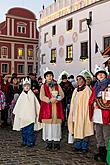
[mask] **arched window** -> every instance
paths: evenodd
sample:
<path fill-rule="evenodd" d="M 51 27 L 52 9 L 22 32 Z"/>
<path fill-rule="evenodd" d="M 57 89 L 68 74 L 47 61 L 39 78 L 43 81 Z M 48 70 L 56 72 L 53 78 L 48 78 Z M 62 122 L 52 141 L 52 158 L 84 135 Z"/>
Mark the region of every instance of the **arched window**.
<path fill-rule="evenodd" d="M 27 24 L 23 22 L 18 22 L 17 25 L 17 32 L 20 33 L 26 34 L 26 28 Z"/>

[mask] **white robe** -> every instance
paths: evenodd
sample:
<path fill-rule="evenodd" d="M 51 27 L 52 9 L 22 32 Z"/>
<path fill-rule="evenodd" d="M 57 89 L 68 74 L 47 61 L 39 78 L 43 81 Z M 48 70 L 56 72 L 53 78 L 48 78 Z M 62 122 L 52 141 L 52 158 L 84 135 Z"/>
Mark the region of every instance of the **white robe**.
<path fill-rule="evenodd" d="M 35 129 L 38 130 L 42 128 L 42 124 L 38 122 L 39 113 L 40 109 L 40 105 L 36 97 L 32 91 L 31 89 L 30 89 L 27 94 L 23 91 L 20 95 L 14 108 L 13 113 L 15 116 L 14 120 L 13 129 L 14 130 L 20 131 L 23 128 L 33 123 L 35 123 Z"/>

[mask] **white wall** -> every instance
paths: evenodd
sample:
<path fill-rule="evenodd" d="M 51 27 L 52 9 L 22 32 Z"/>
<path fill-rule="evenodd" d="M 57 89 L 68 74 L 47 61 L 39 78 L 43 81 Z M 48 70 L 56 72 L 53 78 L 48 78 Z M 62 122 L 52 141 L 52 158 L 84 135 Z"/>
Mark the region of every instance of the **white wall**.
<path fill-rule="evenodd" d="M 101 65 L 105 59 L 103 60 L 102 56 L 97 54 L 95 54 L 95 40 L 98 44 L 102 51 L 103 49 L 103 37 L 106 36 L 110 36 L 110 20 L 109 15 L 110 17 L 110 11 L 109 7 L 110 5 L 110 1 L 96 6 L 94 6 L 85 10 L 83 10 L 62 18 L 44 26 L 44 27 L 41 28 L 41 48 L 40 46 L 41 52 L 41 56 L 44 52 L 46 55 L 46 64 L 41 65 L 40 73 L 43 75 L 43 70 L 47 67 L 52 70 L 55 74 L 55 78 L 58 78 L 59 74 L 64 70 L 65 70 L 71 74 L 77 75 L 80 71 L 84 69 L 88 69 L 89 64 L 89 60 L 85 62 L 80 61 L 79 59 L 81 54 L 80 49 L 80 43 L 88 40 L 88 30 L 82 33 L 79 32 L 79 21 L 85 18 L 88 18 L 90 10 L 91 12 L 92 10 L 93 17 L 91 29 L 92 31 L 92 71 L 94 71 L 94 67 L 96 63 L 99 65 Z M 66 53 L 66 46 L 72 44 L 73 44 L 73 62 L 69 63 L 65 63 Z M 51 52 L 52 48 L 57 48 L 57 63 L 54 65 L 50 64 Z M 68 32 L 67 30 L 66 32 L 66 20 L 70 18 L 73 18 L 73 30 Z M 47 31 L 49 33 L 49 37 L 52 41 L 52 46 L 53 47 L 49 48 L 47 43 L 44 44 L 44 35 Z M 77 42 L 73 43 L 72 36 L 74 32 L 78 32 L 78 38 Z M 61 35 L 63 35 L 65 40 L 64 45 L 60 46 L 58 42 Z M 56 28 L 57 33 L 56 36 L 52 37 L 52 25 L 56 25 L 57 30 Z M 58 53 L 61 47 L 64 48 L 64 56 L 60 57 Z"/>

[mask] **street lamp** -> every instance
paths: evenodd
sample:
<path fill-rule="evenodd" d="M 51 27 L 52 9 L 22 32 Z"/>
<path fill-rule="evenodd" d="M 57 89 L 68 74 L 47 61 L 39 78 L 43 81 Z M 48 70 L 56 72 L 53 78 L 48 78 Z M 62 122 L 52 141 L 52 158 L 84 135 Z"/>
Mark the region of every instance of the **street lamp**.
<path fill-rule="evenodd" d="M 91 73 L 91 30 L 92 16 L 92 12 L 89 12 L 89 17 L 90 18 L 86 19 L 88 28 L 89 30 L 89 70 Z"/>

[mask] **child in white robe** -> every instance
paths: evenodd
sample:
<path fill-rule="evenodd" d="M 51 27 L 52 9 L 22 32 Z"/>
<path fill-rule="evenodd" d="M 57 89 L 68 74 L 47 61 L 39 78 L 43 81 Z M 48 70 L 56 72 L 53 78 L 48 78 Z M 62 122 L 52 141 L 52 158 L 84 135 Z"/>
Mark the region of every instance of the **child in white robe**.
<path fill-rule="evenodd" d="M 31 147 L 35 145 L 35 134 L 34 129 L 36 124 L 36 126 L 37 130 L 41 129 L 41 125 L 38 121 L 38 119 L 40 107 L 39 103 L 36 97 L 30 88 L 31 88 L 31 81 L 30 79 L 26 77 L 27 78 L 23 79 L 23 90 L 18 99 L 13 111 L 13 113 L 15 116 L 14 121 L 13 130 L 22 131 L 22 141 L 23 139 L 22 145 L 25 146 Z"/>

